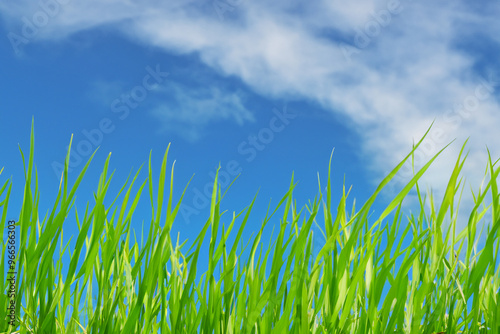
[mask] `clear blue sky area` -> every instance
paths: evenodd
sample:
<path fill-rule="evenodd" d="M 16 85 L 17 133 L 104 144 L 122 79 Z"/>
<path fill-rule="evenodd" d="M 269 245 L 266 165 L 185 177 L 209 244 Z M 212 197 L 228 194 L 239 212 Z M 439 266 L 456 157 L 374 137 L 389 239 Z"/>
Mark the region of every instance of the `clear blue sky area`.
<path fill-rule="evenodd" d="M 90 46 L 34 44 L 26 48 L 36 54 L 19 56 L 3 51 L 1 62 L 7 72 L 2 81 L 4 100 L 1 122 L 1 163 L 5 168 L 2 177 L 12 176 L 14 188 L 9 215 L 16 218 L 23 194 L 24 173 L 18 145 L 28 154 L 31 117 L 35 119 L 35 160 L 39 174 L 41 194 L 41 208 L 48 211 L 56 196 L 67 147 L 73 133 L 73 147 L 70 178 L 74 180 L 93 151 L 99 148 L 77 196 L 80 211 L 92 199 L 107 155 L 111 151 L 111 170 L 116 169 L 109 198 L 113 199 L 131 171 L 146 163 L 152 149 L 153 172 L 158 175 L 165 150 L 170 142 L 169 165 L 175 160 L 175 184 L 178 196 L 194 173 L 193 179 L 186 193 L 183 207 L 173 228 L 183 236 L 192 238 L 200 230 L 208 216 L 210 191 L 217 166 L 221 165 L 221 181 L 224 186 L 241 174 L 228 192 L 223 207 L 229 210 L 240 211 L 249 204 L 259 190 L 254 223 L 249 224 L 248 229 L 254 231 L 259 229 L 270 199 L 275 206 L 288 189 L 293 172 L 298 183 L 296 195 L 299 206 L 318 194 L 317 172 L 325 179 L 331 151 L 335 149 L 333 164 L 335 183 L 339 191 L 345 173 L 347 183 L 356 185 L 354 192 L 365 195 L 364 162 L 356 148 L 359 138 L 331 113 L 326 113 L 313 102 L 287 99 L 271 99 L 257 95 L 238 79 L 222 77 L 214 70 L 202 64 L 196 55 L 182 56 L 171 55 L 161 50 L 148 50 L 116 34 L 84 33 L 95 39 Z M 166 81 L 179 83 L 187 91 L 200 91 L 215 101 L 206 112 L 202 105 L 188 112 L 204 117 L 203 112 L 217 113 L 217 98 L 209 94 L 213 82 L 227 87 L 227 94 L 243 94 L 246 99 L 244 106 L 251 119 L 240 124 L 232 119 L 209 120 L 200 130 L 175 119 L 166 129 L 152 112 L 157 104 L 175 104 L 180 118 L 184 108 L 180 101 L 173 101 L 177 92 L 166 90 Z M 157 92 L 148 92 L 144 101 L 120 101 L 114 109 L 114 101 L 134 92 L 135 87 L 141 87 L 147 76 L 147 84 L 157 85 Z M 149 197 L 145 191 L 141 208 L 135 215 L 135 226 L 140 231 L 143 219 L 149 228 Z M 120 83 L 115 96 L 108 92 L 112 87 L 102 88 L 107 80 Z M 65 224 L 68 234 L 76 232 L 76 224 Z M 157 68 L 160 83 L 154 82 Z M 147 168 L 143 168 L 142 181 L 147 175 Z M 190 139 L 191 131 L 195 131 L 196 139 Z M 227 108 L 221 100 L 221 109 Z M 193 108 L 188 101 L 186 108 Z"/>
<path fill-rule="evenodd" d="M 481 180 L 487 145 L 494 157 L 500 156 L 498 91 L 500 4 L 485 2 L 480 6 L 464 1 L 442 4 L 429 1 L 360 1 L 356 3 L 281 1 L 174 1 L 162 5 L 155 1 L 80 2 L 49 0 L 38 3 L 21 0 L 14 4 L 0 3 L 0 167 L 5 167 L 1 179 L 11 177 L 14 185 L 9 216 L 17 219 L 23 194 L 23 169 L 18 143 L 27 155 L 32 117 L 35 124 L 35 159 L 39 176 L 42 210 L 50 210 L 56 196 L 69 138 L 74 134 L 70 178 L 74 181 L 92 151 L 99 148 L 79 190 L 76 205 L 80 212 L 93 197 L 106 156 L 112 151 L 110 170 L 116 170 L 110 190 L 110 201 L 131 173 L 147 161 L 151 150 L 154 174 L 159 175 L 163 153 L 170 142 L 169 168 L 175 159 L 175 188 L 176 200 L 189 179 L 195 174 L 185 196 L 184 205 L 172 230 L 193 241 L 209 215 L 208 195 L 215 170 L 221 165 L 221 182 L 228 183 L 241 174 L 223 200 L 223 209 L 240 212 L 259 193 L 247 236 L 259 229 L 270 199 L 272 208 L 286 192 L 293 172 L 298 183 L 295 196 L 300 207 L 318 194 L 318 172 L 325 185 L 330 154 L 334 150 L 332 169 L 334 204 L 339 199 L 344 179 L 359 207 L 374 190 L 378 182 L 411 150 L 412 142 L 419 139 L 434 120 L 434 130 L 418 156 L 421 165 L 451 140 L 458 139 L 425 178 L 425 184 L 441 195 L 453 162 L 465 138 L 469 137 L 470 161 L 463 171 L 471 182 Z M 133 228 L 149 227 L 150 213 L 147 191 L 134 217 Z M 76 222 L 70 217 L 64 227 L 67 236 L 77 232 Z M 389 194 L 408 181 L 408 174 L 401 174 Z M 138 179 L 146 179 L 146 167 Z"/>

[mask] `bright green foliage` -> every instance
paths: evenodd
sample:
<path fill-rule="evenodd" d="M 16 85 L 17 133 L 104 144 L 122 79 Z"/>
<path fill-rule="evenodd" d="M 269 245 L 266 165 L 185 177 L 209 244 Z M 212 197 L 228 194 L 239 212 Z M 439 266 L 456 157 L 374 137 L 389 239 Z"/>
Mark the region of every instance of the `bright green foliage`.
<path fill-rule="evenodd" d="M 169 185 L 166 190 L 168 148 L 164 156 L 158 183 L 154 182 L 150 155 L 147 180 L 139 181 L 139 171 L 123 187 L 109 208 L 104 205 L 112 175 L 108 175 L 109 156 L 105 163 L 93 203 L 80 212 L 74 207 L 75 195 L 92 157 L 72 186 L 68 185 L 69 148 L 56 201 L 45 217 L 38 215 L 46 209 L 38 207 L 40 197 L 37 172 L 34 166 L 34 138 L 32 129 L 30 156 L 25 171 L 24 197 L 18 224 L 16 303 L 17 328 L 10 328 L 6 319 L 0 316 L 0 331 L 24 333 L 261 333 L 500 333 L 500 296 L 499 251 L 500 207 L 497 180 L 500 169 L 489 159 L 489 183 L 474 196 L 475 204 L 465 229 L 458 234 L 456 197 L 462 183 L 460 172 L 465 160 L 460 153 L 441 204 L 437 206 L 430 194 L 431 212 L 424 211 L 424 199 L 419 194 L 420 212 L 416 215 L 403 216 L 402 201 L 413 188 L 420 194 L 417 182 L 437 156 L 433 157 L 393 199 L 379 217 L 371 216 L 374 200 L 423 141 L 384 179 L 374 193 L 358 211 L 347 209 L 347 194 L 344 187 L 336 210 L 331 203 L 330 169 L 325 192 L 318 197 L 299 211 L 292 199 L 294 184 L 293 176 L 289 189 L 272 214 L 266 214 L 261 228 L 251 240 L 242 240 L 243 230 L 248 223 L 254 201 L 244 210 L 229 217 L 220 210 L 221 193 L 215 178 L 209 217 L 190 249 L 172 238 L 171 231 L 183 197 L 173 202 L 173 165 Z M 152 212 L 147 237 L 137 241 L 131 226 L 133 213 L 144 190 L 149 193 Z M 11 179 L 0 183 L 1 231 L 5 230 L 8 204 L 12 186 Z M 283 214 L 275 228 L 276 235 L 268 246 L 261 240 L 265 226 L 279 211 Z M 63 235 L 62 226 L 68 215 L 75 215 L 79 230 L 69 247 L 69 238 Z M 486 220 L 488 228 L 482 249 L 477 249 L 477 226 Z M 5 261 L 1 262 L 0 281 L 2 292 L 7 290 Z M 0 304 L 4 311 L 9 302 L 6 292 L 0 295 Z M 205 274 L 196 271 L 198 263 L 209 263 Z M 313 223 L 321 228 L 324 236 L 313 236 Z M 0 243 L 3 258 L 7 258 L 5 237 Z M 203 242 L 209 242 L 208 253 L 201 252 Z"/>

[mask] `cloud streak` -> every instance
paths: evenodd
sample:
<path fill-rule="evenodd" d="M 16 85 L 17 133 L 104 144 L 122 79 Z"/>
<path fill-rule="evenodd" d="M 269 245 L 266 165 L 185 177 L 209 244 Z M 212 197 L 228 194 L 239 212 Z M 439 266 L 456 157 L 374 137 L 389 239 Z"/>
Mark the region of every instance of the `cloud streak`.
<path fill-rule="evenodd" d="M 152 113 L 161 123 L 162 130 L 164 130 L 175 133 L 185 139 L 192 142 L 199 139 L 203 131 L 209 123 L 225 120 L 231 120 L 241 126 L 246 122 L 252 122 L 255 120 L 252 112 L 245 107 L 244 98 L 243 94 L 239 92 L 230 93 L 225 89 L 213 85 L 209 87 L 201 87 L 195 88 L 177 83 L 170 82 L 164 85 L 159 93 L 170 97 L 169 102 L 161 102 L 156 108 L 152 110 Z"/>

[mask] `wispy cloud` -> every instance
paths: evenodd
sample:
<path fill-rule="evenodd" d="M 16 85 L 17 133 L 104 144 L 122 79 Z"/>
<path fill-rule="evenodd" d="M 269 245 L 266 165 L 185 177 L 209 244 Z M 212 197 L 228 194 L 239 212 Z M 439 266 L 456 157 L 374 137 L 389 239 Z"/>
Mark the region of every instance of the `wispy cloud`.
<path fill-rule="evenodd" d="M 221 88 L 215 86 L 195 88 L 177 83 L 170 82 L 161 88 L 161 93 L 170 97 L 168 102 L 160 103 L 156 108 L 152 110 L 152 114 L 160 120 L 162 130 L 174 133 L 190 141 L 194 141 L 198 139 L 202 136 L 204 130 L 210 123 L 225 120 L 229 120 L 241 125 L 248 121 L 254 121 L 254 117 L 251 111 L 246 108 L 244 102 L 244 95 L 240 92 L 229 92 Z"/>

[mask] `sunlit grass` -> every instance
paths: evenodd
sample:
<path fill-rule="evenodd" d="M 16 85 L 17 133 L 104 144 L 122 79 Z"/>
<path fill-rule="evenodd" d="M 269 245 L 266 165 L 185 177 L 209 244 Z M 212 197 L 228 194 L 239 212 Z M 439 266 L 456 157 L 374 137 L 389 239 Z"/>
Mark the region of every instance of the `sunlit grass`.
<path fill-rule="evenodd" d="M 172 237 L 170 233 L 182 199 L 172 199 L 174 166 L 167 176 L 167 149 L 160 169 L 158 182 L 153 182 L 153 167 L 149 161 L 146 180 L 139 180 L 140 169 L 122 188 L 119 194 L 108 194 L 112 175 L 108 175 L 109 155 L 104 165 L 94 200 L 83 210 L 74 208 L 75 195 L 92 157 L 72 185 L 68 185 L 69 149 L 54 208 L 38 208 L 40 194 L 34 160 L 34 137 L 32 128 L 30 155 L 25 163 L 26 182 L 23 189 L 9 180 L 0 182 L 1 230 L 6 231 L 8 205 L 11 191 L 25 192 L 17 228 L 16 328 L 9 327 L 8 318 L 0 317 L 0 331 L 27 333 L 358 333 L 498 333 L 500 329 L 500 276 L 498 267 L 500 212 L 497 179 L 500 170 L 490 157 L 488 164 L 489 183 L 474 196 L 475 204 L 464 230 L 458 230 L 456 196 L 462 184 L 460 173 L 465 159 L 462 151 L 451 174 L 444 199 L 426 212 L 423 197 L 419 195 L 420 211 L 417 215 L 402 213 L 402 202 L 412 188 L 419 191 L 417 182 L 437 156 L 433 157 L 390 202 L 377 218 L 371 215 L 376 197 L 411 156 L 412 152 L 384 179 L 374 193 L 359 210 L 349 210 L 347 189 L 338 189 L 341 193 L 340 201 L 333 207 L 329 172 L 326 189 L 319 183 L 319 196 L 299 210 L 292 199 L 294 180 L 275 209 L 256 223 L 250 222 L 249 217 L 254 201 L 242 212 L 230 214 L 221 212 L 220 203 L 223 197 L 215 179 L 209 215 L 197 239 L 188 244 Z M 142 241 L 131 228 L 132 216 L 140 198 L 147 196 L 151 202 L 149 231 Z M 4 233 L 1 243 L 2 255 L 0 306 L 5 314 L 10 301 L 6 274 L 7 240 Z M 79 233 L 70 239 L 61 228 L 69 215 L 76 217 Z M 486 221 L 488 227 L 483 245 L 478 250 L 476 226 Z M 275 226 L 271 246 L 262 240 L 264 228 L 271 220 Z M 261 227 L 251 240 L 241 240 L 246 224 Z M 319 238 L 313 235 L 313 227 L 317 223 L 325 234 Z M 196 272 L 199 263 L 209 263 L 206 273 Z M 104 206 L 108 195 L 115 199 L 110 206 Z M 201 251 L 203 242 L 209 243 L 207 254 Z M 325 241 L 318 246 L 313 243 L 321 238 Z M 49 209 L 47 216 L 38 215 Z"/>

